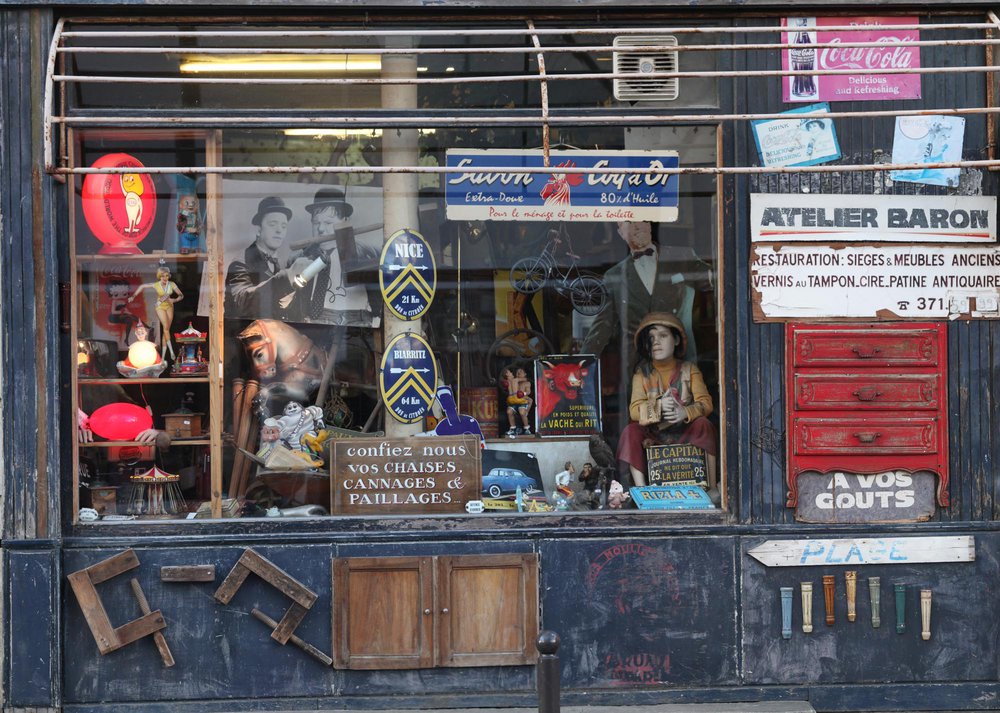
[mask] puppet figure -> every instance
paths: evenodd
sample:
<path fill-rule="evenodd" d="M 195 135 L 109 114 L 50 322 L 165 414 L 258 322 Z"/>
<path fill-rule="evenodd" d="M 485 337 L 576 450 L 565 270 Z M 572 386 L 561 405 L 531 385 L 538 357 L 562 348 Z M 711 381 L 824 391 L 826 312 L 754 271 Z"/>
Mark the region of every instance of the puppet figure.
<path fill-rule="evenodd" d="M 178 199 L 178 209 L 177 226 L 179 249 L 180 254 L 199 252 L 201 235 L 203 227 L 199 199 L 195 193 L 180 195 Z"/>
<path fill-rule="evenodd" d="M 513 369 L 507 366 L 501 373 L 500 386 L 506 393 L 505 405 L 509 427 L 505 435 L 513 438 L 518 435 L 530 435 L 529 414 L 534 402 L 531 396 L 532 386 L 524 368 Z M 517 422 L 519 417 L 520 426 Z"/>

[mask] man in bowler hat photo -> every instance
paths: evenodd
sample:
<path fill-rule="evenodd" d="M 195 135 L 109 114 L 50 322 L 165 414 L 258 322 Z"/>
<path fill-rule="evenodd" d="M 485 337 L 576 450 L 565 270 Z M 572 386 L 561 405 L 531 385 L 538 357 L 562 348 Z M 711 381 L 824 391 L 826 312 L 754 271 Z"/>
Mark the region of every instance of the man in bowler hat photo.
<path fill-rule="evenodd" d="M 244 251 L 243 260 L 233 260 L 228 267 L 225 284 L 225 317 L 230 318 L 255 319 L 266 318 L 286 320 L 298 320 L 298 315 L 292 310 L 292 296 L 295 290 L 293 278 L 304 270 L 310 261 L 305 258 L 298 258 L 289 266 L 283 267 L 277 254 L 287 238 L 288 225 L 293 213 L 279 196 L 267 196 L 260 201 L 256 213 L 250 220 L 256 231 L 255 241 Z"/>
<path fill-rule="evenodd" d="M 308 257 L 310 263 L 294 280 L 298 289 L 293 306 L 303 320 L 343 326 L 373 327 L 379 324 L 381 299 L 377 285 L 377 251 L 356 241 L 350 219 L 353 213 L 353 206 L 347 202 L 345 192 L 340 188 L 328 186 L 319 189 L 306 209 L 310 214 L 312 230 L 312 242 L 296 262 Z M 371 273 L 362 282 L 361 271 Z"/>

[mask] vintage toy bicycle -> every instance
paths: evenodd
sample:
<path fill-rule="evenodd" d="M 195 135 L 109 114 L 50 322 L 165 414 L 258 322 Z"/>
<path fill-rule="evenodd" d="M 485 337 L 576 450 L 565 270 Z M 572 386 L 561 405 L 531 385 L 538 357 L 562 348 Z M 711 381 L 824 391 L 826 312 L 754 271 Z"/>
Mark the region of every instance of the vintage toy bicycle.
<path fill-rule="evenodd" d="M 570 251 L 567 231 L 563 223 L 558 229 L 549 230 L 548 242 L 540 255 L 522 258 L 515 262 L 510 270 L 510 282 L 516 291 L 526 294 L 534 294 L 546 286 L 550 286 L 563 296 L 568 297 L 576 311 L 585 316 L 595 315 L 603 308 L 608 296 L 601 277 L 596 274 L 579 270 L 577 265 L 580 257 Z M 568 245 L 563 255 L 571 261 L 565 268 L 558 263 L 556 257 L 559 246 L 564 243 Z"/>

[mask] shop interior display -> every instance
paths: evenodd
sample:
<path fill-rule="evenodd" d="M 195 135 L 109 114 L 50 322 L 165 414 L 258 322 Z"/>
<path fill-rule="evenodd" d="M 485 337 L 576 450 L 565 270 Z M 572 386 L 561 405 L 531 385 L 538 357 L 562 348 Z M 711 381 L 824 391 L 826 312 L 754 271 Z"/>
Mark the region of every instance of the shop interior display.
<path fill-rule="evenodd" d="M 138 171 L 78 179 L 72 216 L 73 336 L 78 344 L 73 393 L 83 426 L 75 456 L 78 466 L 76 511 L 95 502 L 95 489 L 116 500 L 98 514 L 144 518 L 311 516 L 331 508 L 332 448 L 338 442 L 376 438 L 388 432 L 421 383 L 427 408 L 409 421 L 430 438 L 472 433 L 481 438 L 487 453 L 510 451 L 534 458 L 530 466 L 482 461 L 481 503 L 465 509 L 492 513 L 583 511 L 634 507 L 630 487 L 652 485 L 622 454 L 621 438 L 631 423 L 667 435 L 667 442 L 690 441 L 690 427 L 670 429 L 690 414 L 689 377 L 658 390 L 651 416 L 629 415 L 638 321 L 656 305 L 668 304 L 675 315 L 675 341 L 709 393 L 717 393 L 714 230 L 692 231 L 695 224 L 714 225 L 714 184 L 694 178 L 683 199 L 688 215 L 678 222 L 448 220 L 439 183 L 420 188 L 420 222 L 389 238 L 383 230 L 384 191 L 379 178 L 360 186 L 334 174 L 315 185 L 239 176 L 207 181 L 194 175 L 143 173 L 144 166 L 210 165 L 246 148 L 223 131 L 135 131 L 124 137 L 82 129 L 71 133 L 79 162 Z M 405 322 L 411 315 L 430 352 L 436 379 L 422 366 L 386 364 L 388 318 Z M 545 186 L 553 202 L 580 186 L 577 174 L 552 174 L 566 185 Z M 124 411 L 106 426 L 101 407 L 110 403 L 132 415 L 123 431 Z M 708 453 L 708 487 L 719 504 L 713 453 Z M 442 153 L 456 137 L 439 136 L 423 150 Z M 640 434 L 631 448 L 642 452 L 656 440 Z M 718 419 L 710 407 L 701 416 L 712 430 Z M 621 141 L 621 130 L 607 129 L 603 141 Z M 645 299 L 630 304 L 634 290 L 644 289 Z M 276 139 L 260 131 L 261 146 Z"/>

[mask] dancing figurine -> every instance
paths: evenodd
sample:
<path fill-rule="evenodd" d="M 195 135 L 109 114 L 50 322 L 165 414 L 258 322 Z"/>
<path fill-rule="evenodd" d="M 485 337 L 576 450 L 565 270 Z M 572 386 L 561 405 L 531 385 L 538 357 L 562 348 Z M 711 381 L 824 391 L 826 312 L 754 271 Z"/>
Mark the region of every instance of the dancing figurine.
<path fill-rule="evenodd" d="M 155 312 L 160 323 L 161 337 L 161 357 L 165 358 L 168 350 L 171 358 L 175 358 L 170 331 L 173 318 L 174 304 L 185 297 L 175 282 L 170 279 L 171 275 L 171 270 L 161 263 L 156 273 L 157 278 L 156 282 L 140 284 L 129 298 L 129 303 L 137 298 L 144 290 L 152 288 L 156 293 Z"/>

